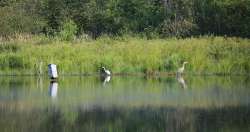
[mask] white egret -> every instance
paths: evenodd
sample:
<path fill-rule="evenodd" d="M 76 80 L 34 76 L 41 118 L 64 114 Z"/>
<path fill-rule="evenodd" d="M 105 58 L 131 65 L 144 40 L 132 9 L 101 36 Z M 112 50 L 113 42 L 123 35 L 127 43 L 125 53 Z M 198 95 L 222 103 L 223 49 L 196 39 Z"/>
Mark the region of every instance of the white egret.
<path fill-rule="evenodd" d="M 182 67 L 179 68 L 177 72 L 177 75 L 179 75 L 183 74 L 185 67 L 185 66 L 188 62 L 185 61 L 182 66 Z"/>

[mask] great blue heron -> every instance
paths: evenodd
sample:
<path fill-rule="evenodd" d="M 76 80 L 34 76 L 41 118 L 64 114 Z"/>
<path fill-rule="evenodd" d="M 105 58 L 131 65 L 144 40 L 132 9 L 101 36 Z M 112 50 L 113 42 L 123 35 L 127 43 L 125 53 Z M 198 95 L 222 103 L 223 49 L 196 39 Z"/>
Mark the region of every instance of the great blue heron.
<path fill-rule="evenodd" d="M 111 72 L 104 67 L 102 67 L 101 70 L 101 76 L 110 76 L 111 74 Z"/>
<path fill-rule="evenodd" d="M 185 63 L 184 61 L 182 67 L 179 68 L 177 72 L 177 75 L 179 75 L 183 74 L 185 67 L 185 66 L 188 62 L 185 61 Z"/>

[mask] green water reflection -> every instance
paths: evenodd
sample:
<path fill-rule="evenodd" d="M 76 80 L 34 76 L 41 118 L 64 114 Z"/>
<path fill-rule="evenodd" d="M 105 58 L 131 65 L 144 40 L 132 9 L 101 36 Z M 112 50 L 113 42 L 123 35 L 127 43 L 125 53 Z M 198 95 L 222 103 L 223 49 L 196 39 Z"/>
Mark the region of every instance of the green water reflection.
<path fill-rule="evenodd" d="M 248 118 L 250 117 L 250 78 L 242 76 L 236 77 L 218 77 L 214 76 L 204 77 L 199 76 L 179 78 L 171 77 L 134 77 L 130 76 L 124 77 L 116 76 L 109 79 L 102 79 L 98 77 L 63 77 L 57 82 L 51 82 L 45 77 L 6 77 L 2 76 L 0 79 L 0 130 L 5 132 L 14 131 L 52 131 L 56 132 L 69 131 L 147 131 L 166 131 L 175 132 L 179 131 L 198 132 L 204 131 L 209 132 L 221 132 L 250 131 L 250 122 Z"/>

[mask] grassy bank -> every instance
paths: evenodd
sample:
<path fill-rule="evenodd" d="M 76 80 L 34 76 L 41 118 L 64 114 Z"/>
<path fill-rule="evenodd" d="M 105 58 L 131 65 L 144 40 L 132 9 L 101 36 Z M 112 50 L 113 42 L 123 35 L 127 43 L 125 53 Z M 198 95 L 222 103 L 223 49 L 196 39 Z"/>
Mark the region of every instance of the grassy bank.
<path fill-rule="evenodd" d="M 114 73 L 143 73 L 152 74 L 161 72 L 174 73 L 178 67 L 180 67 L 183 61 L 188 61 L 189 63 L 185 71 L 189 74 L 249 74 L 250 70 L 250 39 L 215 37 L 190 38 L 184 39 L 156 39 L 150 40 L 134 37 L 120 37 L 118 38 L 102 37 L 96 40 L 78 40 L 71 42 L 67 42 L 36 36 L 37 37 L 26 38 L 22 38 L 5 41 L 0 41 L 0 74 L 40 74 L 38 73 L 47 74 L 47 64 L 54 63 L 58 65 L 59 72 L 62 74 L 88 74 L 97 73 L 100 66 L 105 66 L 110 69 Z"/>

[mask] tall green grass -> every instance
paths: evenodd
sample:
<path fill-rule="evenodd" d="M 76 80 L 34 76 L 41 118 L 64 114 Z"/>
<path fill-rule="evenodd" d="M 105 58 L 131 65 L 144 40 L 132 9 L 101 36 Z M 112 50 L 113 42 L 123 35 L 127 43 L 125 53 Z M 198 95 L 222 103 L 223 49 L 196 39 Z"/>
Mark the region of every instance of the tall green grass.
<path fill-rule="evenodd" d="M 96 40 L 75 40 L 71 42 L 60 41 L 59 39 L 53 39 L 35 36 L 27 39 L 16 39 L 0 42 L 0 74 L 47 74 L 47 64 L 54 63 L 58 65 L 59 72 L 62 74 L 92 74 L 97 73 L 100 67 L 104 66 L 111 70 L 114 73 L 139 73 L 154 74 L 163 72 L 172 73 L 176 72 L 177 68 L 181 66 L 183 61 L 188 61 L 189 63 L 186 68 L 186 73 L 191 74 L 249 74 L 250 70 L 250 40 L 248 39 L 205 36 L 198 38 L 194 38 L 178 39 L 174 38 L 166 39 L 158 39 L 148 40 L 145 38 L 125 36 L 113 38 L 105 36 L 101 37 Z"/>

